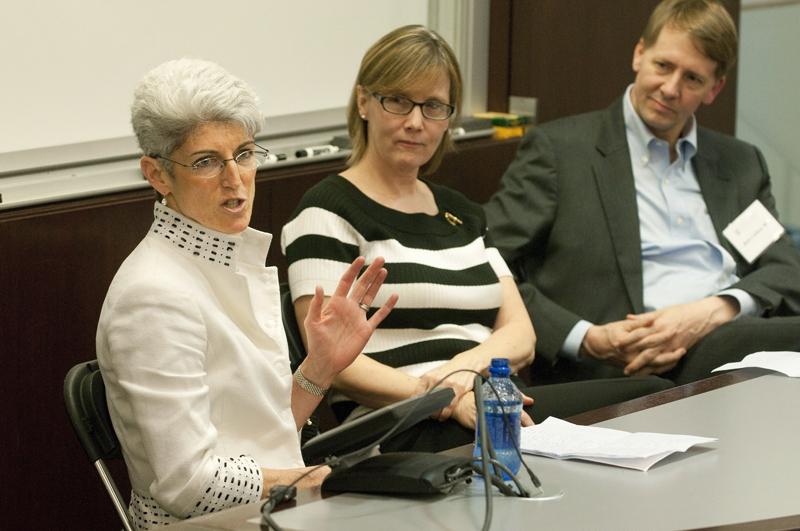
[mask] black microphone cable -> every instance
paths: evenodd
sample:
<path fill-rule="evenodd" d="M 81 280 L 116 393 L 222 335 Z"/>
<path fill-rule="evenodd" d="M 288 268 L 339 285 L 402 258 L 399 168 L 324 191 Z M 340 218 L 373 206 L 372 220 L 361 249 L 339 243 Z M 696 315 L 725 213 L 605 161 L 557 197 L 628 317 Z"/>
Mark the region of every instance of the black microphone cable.
<path fill-rule="evenodd" d="M 482 473 L 484 480 L 485 511 L 484 520 L 482 531 L 488 531 L 490 527 L 493 514 L 493 499 L 490 486 L 487 481 L 490 477 L 489 470 L 490 461 L 489 452 L 490 444 L 487 431 L 482 389 L 481 385 L 483 378 L 481 374 L 476 374 L 473 385 L 473 392 L 475 397 L 476 407 L 476 420 L 480 444 Z"/>
<path fill-rule="evenodd" d="M 267 498 L 261 508 L 262 522 L 262 531 L 283 531 L 281 527 L 277 524 L 271 516 L 271 512 L 278 504 L 292 500 L 296 497 L 297 491 L 296 485 L 304 478 L 318 469 L 330 463 L 326 462 L 315 466 L 306 471 L 293 480 L 289 485 L 278 484 L 271 487 Z"/>

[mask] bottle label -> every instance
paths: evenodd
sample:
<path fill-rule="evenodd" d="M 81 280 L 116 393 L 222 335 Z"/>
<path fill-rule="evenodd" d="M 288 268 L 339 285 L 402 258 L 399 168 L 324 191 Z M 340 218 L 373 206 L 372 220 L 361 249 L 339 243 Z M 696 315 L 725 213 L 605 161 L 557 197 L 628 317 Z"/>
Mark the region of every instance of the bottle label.
<path fill-rule="evenodd" d="M 485 414 L 488 438 L 498 460 L 516 474 L 522 464 L 514 444 L 519 444 L 520 436 L 520 417 L 521 403 L 507 405 L 504 409 L 508 412 L 504 414 L 498 402 L 494 401 L 494 407 L 490 409 L 490 402 L 487 401 L 487 410 Z M 480 426 L 478 425 L 476 432 L 476 441 L 473 456 L 481 457 L 480 436 Z M 504 471 L 502 477 L 504 481 L 511 479 Z"/>

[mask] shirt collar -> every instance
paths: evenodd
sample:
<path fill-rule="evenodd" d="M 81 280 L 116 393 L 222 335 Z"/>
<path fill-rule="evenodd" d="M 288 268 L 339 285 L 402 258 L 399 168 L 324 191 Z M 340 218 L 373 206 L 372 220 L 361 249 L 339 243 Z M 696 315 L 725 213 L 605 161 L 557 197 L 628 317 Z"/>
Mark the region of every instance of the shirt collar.
<path fill-rule="evenodd" d="M 629 137 L 638 143 L 640 150 L 644 153 L 648 153 L 653 143 L 660 141 L 650 130 L 635 110 L 631 101 L 631 93 L 633 86 L 631 83 L 626 90 L 624 98 L 623 111 L 626 128 L 629 133 Z M 683 164 L 689 163 L 697 151 L 697 125 L 695 117 L 692 116 L 684 129 L 683 133 L 677 144 L 680 159 Z"/>
<path fill-rule="evenodd" d="M 180 252 L 188 256 L 227 267 L 236 268 L 238 264 L 247 264 L 264 266 L 272 235 L 248 227 L 243 232 L 236 234 L 227 234 L 212 230 L 190 219 L 157 201 L 154 205 L 154 219 L 150 232 L 170 243 Z"/>

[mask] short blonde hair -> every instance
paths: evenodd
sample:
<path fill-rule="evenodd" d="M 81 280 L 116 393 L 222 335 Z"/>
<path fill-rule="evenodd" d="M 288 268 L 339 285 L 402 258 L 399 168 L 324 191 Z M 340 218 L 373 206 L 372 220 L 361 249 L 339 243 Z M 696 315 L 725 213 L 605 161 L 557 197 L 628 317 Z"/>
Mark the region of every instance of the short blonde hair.
<path fill-rule="evenodd" d="M 655 44 L 662 29 L 667 27 L 688 33 L 693 43 L 703 54 L 716 63 L 715 74 L 718 80 L 728 73 L 736 61 L 738 36 L 735 24 L 729 13 L 717 0 L 664 0 L 655 9 L 651 15 L 642 35 L 644 46 L 648 48 Z"/>
<path fill-rule="evenodd" d="M 388 93 L 406 90 L 424 79 L 445 73 L 450 81 L 449 103 L 455 107 L 454 117 L 460 114 L 462 102 L 462 80 L 460 70 L 453 50 L 436 32 L 419 25 L 407 25 L 394 30 L 381 38 L 367 50 L 362 60 L 352 91 L 347 112 L 348 128 L 352 143 L 352 152 L 347 163 L 352 166 L 364 157 L 368 144 L 367 123 L 360 117 L 358 107 L 358 85 L 369 92 Z M 438 168 L 444 155 L 453 146 L 449 131 L 447 131 L 433 156 L 421 169 L 422 176 L 432 173 Z"/>

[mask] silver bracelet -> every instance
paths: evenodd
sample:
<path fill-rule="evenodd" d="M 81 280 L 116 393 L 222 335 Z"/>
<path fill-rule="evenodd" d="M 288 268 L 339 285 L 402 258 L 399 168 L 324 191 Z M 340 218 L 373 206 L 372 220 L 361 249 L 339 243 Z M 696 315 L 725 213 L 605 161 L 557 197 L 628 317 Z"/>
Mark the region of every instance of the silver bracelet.
<path fill-rule="evenodd" d="M 317 397 L 324 397 L 324 396 L 328 389 L 325 389 L 307 379 L 298 367 L 294 373 L 294 379 L 301 388 L 310 394 Z"/>

